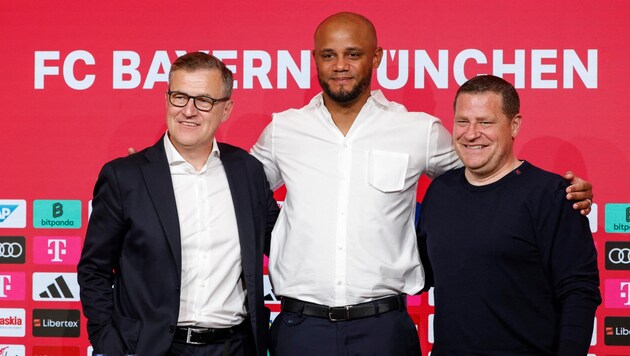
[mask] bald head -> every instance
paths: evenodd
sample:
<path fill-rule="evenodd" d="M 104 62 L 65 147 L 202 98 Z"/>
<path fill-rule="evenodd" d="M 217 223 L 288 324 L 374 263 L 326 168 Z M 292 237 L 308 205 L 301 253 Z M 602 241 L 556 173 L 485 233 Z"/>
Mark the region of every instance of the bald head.
<path fill-rule="evenodd" d="M 316 50 L 318 47 L 318 41 L 321 42 L 321 38 L 331 31 L 337 29 L 342 29 L 340 28 L 351 30 L 360 34 L 374 49 L 377 45 L 377 39 L 375 27 L 370 20 L 363 16 L 355 13 L 347 12 L 341 12 L 332 15 L 325 19 L 316 29 L 314 37 Z"/>

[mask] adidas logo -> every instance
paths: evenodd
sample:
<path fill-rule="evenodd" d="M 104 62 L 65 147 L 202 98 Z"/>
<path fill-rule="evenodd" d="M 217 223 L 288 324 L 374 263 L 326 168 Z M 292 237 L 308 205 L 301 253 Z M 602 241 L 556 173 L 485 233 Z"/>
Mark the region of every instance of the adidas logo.
<path fill-rule="evenodd" d="M 79 301 L 79 288 L 76 273 L 33 273 L 33 300 L 38 301 Z"/>

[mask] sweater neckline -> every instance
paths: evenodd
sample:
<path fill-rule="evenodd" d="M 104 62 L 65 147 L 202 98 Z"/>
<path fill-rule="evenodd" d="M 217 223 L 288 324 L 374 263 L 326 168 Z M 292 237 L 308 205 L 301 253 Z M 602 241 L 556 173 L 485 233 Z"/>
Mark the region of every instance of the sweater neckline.
<path fill-rule="evenodd" d="M 462 167 L 459 176 L 460 181 L 465 188 L 470 191 L 486 191 L 490 190 L 495 189 L 504 185 L 516 178 L 531 168 L 531 164 L 527 161 L 523 160 L 521 164 L 517 167 L 501 178 L 497 181 L 484 185 L 473 185 L 466 179 L 465 174 L 465 167 Z"/>

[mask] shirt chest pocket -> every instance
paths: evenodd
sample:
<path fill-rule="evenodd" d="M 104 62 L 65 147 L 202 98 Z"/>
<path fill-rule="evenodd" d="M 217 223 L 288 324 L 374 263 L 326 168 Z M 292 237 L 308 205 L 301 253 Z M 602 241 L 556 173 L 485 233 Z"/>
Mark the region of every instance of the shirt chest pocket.
<path fill-rule="evenodd" d="M 397 152 L 377 150 L 370 150 L 368 154 L 367 177 L 368 184 L 383 192 L 394 192 L 403 190 L 409 159 L 409 154 Z"/>

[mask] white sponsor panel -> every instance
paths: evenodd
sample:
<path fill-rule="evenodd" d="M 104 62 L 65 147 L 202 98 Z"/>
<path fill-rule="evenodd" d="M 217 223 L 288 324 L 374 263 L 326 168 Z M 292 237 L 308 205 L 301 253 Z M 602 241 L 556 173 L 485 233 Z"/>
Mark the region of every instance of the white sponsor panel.
<path fill-rule="evenodd" d="M 428 335 L 427 339 L 429 343 L 433 344 L 434 342 L 434 327 L 433 329 L 434 314 L 429 314 L 428 319 L 428 326 L 427 331 L 428 329 Z"/>
<path fill-rule="evenodd" d="M 0 308 L 0 337 L 24 337 L 25 335 L 26 320 L 25 317 L 25 309 Z"/>
<path fill-rule="evenodd" d="M 0 343 L 0 356 L 25 356 L 26 354 L 24 345 L 20 345 L 4 344 Z"/>
<path fill-rule="evenodd" d="M 273 289 L 270 280 L 269 275 L 264 275 L 263 283 L 264 287 L 264 293 L 265 303 L 268 304 L 280 304 L 280 302 L 279 298 L 277 298 L 273 292 Z"/>
<path fill-rule="evenodd" d="M 0 200 L 0 228 L 26 228 L 26 200 Z"/>
<path fill-rule="evenodd" d="M 46 301 L 53 302 L 57 301 L 61 302 L 74 301 L 79 301 L 79 287 L 77 279 L 77 273 L 33 273 L 33 281 L 32 296 L 34 301 Z"/>
<path fill-rule="evenodd" d="M 587 216 L 589 223 L 590 229 L 592 233 L 596 233 L 598 230 L 598 205 L 597 203 L 593 203 L 591 207 L 591 212 Z"/>

